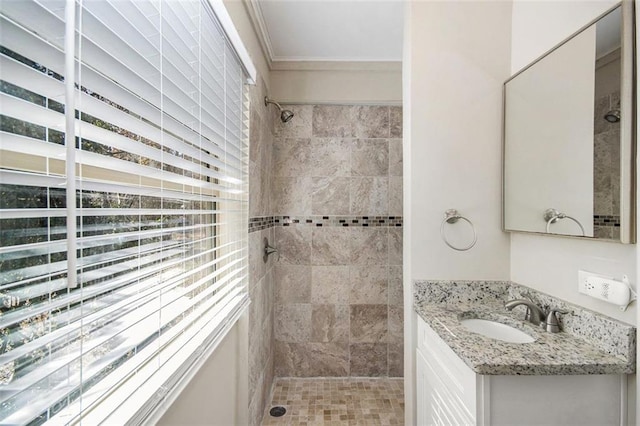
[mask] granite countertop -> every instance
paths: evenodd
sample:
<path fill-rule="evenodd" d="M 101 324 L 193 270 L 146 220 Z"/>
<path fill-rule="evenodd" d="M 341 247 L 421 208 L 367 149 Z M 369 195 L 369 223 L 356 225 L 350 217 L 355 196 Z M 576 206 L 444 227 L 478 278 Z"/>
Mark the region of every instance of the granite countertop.
<path fill-rule="evenodd" d="M 504 300 L 494 297 L 463 297 L 459 294 L 455 297 L 420 297 L 417 290 L 414 299 L 414 310 L 475 373 L 487 375 L 567 375 L 590 374 L 630 374 L 635 372 L 635 352 L 631 349 L 627 356 L 605 346 L 600 347 L 587 339 L 566 332 L 550 333 L 522 319 L 522 311 L 509 312 L 504 307 Z M 463 318 L 476 318 L 492 320 L 510 325 L 525 332 L 536 339 L 531 343 L 511 343 L 497 340 L 469 331 L 459 322 Z M 620 323 L 620 327 L 626 331 L 630 342 L 623 342 L 622 347 L 635 346 L 635 327 Z M 614 335 L 626 335 L 613 332 Z"/>

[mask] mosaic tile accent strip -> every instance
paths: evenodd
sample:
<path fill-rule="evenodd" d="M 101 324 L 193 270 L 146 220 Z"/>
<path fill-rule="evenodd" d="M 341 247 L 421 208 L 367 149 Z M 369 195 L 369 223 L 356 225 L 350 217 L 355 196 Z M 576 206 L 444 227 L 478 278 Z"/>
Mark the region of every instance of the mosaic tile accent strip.
<path fill-rule="evenodd" d="M 249 233 L 258 231 L 270 228 L 275 226 L 275 216 L 265 216 L 263 217 L 253 217 L 249 219 Z"/>
<path fill-rule="evenodd" d="M 403 216 L 328 216 L 314 215 L 312 216 L 271 216 L 250 218 L 249 223 L 249 233 L 270 228 L 274 226 L 307 225 L 317 227 L 403 227 Z"/>
<path fill-rule="evenodd" d="M 617 215 L 594 215 L 594 226 L 610 226 L 619 227 L 620 225 L 620 217 Z"/>
<path fill-rule="evenodd" d="M 404 402 L 403 379 L 351 378 L 327 378 L 307 379 L 279 378 L 275 381 L 271 405 L 266 407 L 266 412 L 262 422 L 262 426 L 283 425 L 400 425 L 404 425 Z M 271 417 L 268 410 L 274 406 L 284 406 L 288 412 L 282 417 Z"/>
<path fill-rule="evenodd" d="M 402 216 L 317 216 L 277 216 L 275 220 L 277 226 L 288 226 L 292 224 L 304 224 L 319 227 L 328 227 L 332 226 L 345 227 L 401 227 L 403 222 Z"/>

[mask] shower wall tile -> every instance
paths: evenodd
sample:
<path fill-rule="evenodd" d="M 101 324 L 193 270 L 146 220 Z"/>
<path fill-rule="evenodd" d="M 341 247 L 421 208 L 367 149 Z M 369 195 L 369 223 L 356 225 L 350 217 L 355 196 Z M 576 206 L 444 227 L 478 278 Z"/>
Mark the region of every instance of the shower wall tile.
<path fill-rule="evenodd" d="M 280 214 L 307 215 L 311 214 L 311 204 L 312 178 L 308 177 L 278 177 L 273 179 L 273 192 L 274 206 L 273 210 L 276 215 Z"/>
<path fill-rule="evenodd" d="M 350 351 L 351 355 L 350 360 L 350 368 L 352 376 L 373 377 L 388 376 L 387 351 L 387 344 L 379 343 L 361 343 L 359 344 L 350 344 Z"/>
<path fill-rule="evenodd" d="M 315 177 L 347 177 L 351 175 L 350 166 L 351 139 L 333 138 L 311 138 L 311 152 L 310 161 L 311 175 Z"/>
<path fill-rule="evenodd" d="M 274 173 L 276 177 L 298 177 L 311 176 L 311 138 L 276 138 L 274 141 L 273 155 L 274 167 Z"/>
<path fill-rule="evenodd" d="M 275 368 L 276 375 L 280 377 L 340 377 L 349 375 L 349 345 L 342 343 L 316 343 L 312 342 L 303 344 L 295 343 L 276 342 L 276 356 L 277 362 Z"/>
<path fill-rule="evenodd" d="M 403 271 L 402 266 L 390 266 L 389 269 L 388 296 L 388 305 L 404 305 L 403 294 Z"/>
<path fill-rule="evenodd" d="M 354 139 L 351 145 L 351 176 L 383 176 L 385 177 L 389 175 L 389 143 L 388 139 Z"/>
<path fill-rule="evenodd" d="M 404 377 L 404 346 L 401 342 L 400 344 L 388 344 L 388 377 Z"/>
<path fill-rule="evenodd" d="M 350 305 L 350 343 L 387 343 L 388 329 L 388 305 L 384 304 L 376 305 L 365 304 L 361 305 Z"/>
<path fill-rule="evenodd" d="M 334 305 L 346 303 L 349 297 L 349 266 L 312 266 L 311 291 L 311 303 L 316 304 L 334 304 Z"/>
<path fill-rule="evenodd" d="M 316 137 L 334 137 L 347 138 L 355 136 L 354 127 L 352 117 L 352 111 L 353 107 L 342 105 L 316 105 L 313 107 L 312 128 L 312 135 Z"/>
<path fill-rule="evenodd" d="M 402 149 L 403 151 L 402 139 L 389 139 L 389 176 L 402 176 L 403 174 Z"/>
<path fill-rule="evenodd" d="M 274 331 L 275 329 L 275 336 L 278 341 L 294 343 L 299 342 L 305 342 L 310 341 L 311 335 L 311 325 L 312 305 L 308 304 L 287 304 L 283 305 L 276 305 Z"/>
<path fill-rule="evenodd" d="M 390 124 L 389 107 L 385 106 L 356 106 L 351 110 L 354 115 L 354 121 L 353 119 L 355 137 L 362 138 L 388 138 L 390 134 Z"/>
<path fill-rule="evenodd" d="M 404 307 L 401 305 L 388 305 L 388 343 L 393 343 L 398 344 L 403 342 L 404 322 Z"/>
<path fill-rule="evenodd" d="M 361 266 L 363 267 L 353 266 L 350 267 L 350 285 L 349 304 L 388 304 L 388 278 L 389 272 L 387 266 L 374 265 L 372 266 Z"/>
<path fill-rule="evenodd" d="M 305 226 L 290 226 L 286 227 L 277 227 L 275 234 L 276 245 L 280 254 L 280 263 L 285 264 L 310 265 L 311 255 L 311 239 L 312 229 Z"/>
<path fill-rule="evenodd" d="M 280 258 L 273 270 L 275 308 L 272 312 L 275 341 L 272 351 L 275 364 L 274 371 L 278 376 L 402 376 L 402 227 L 402 192 L 402 112 L 400 107 L 330 105 L 282 106 L 297 114 L 288 124 L 281 124 L 274 110 L 275 137 L 272 141 L 272 170 L 265 175 L 273 184 L 266 191 L 270 197 L 271 214 L 286 216 L 275 222 L 275 245 L 280 251 Z"/>
<path fill-rule="evenodd" d="M 389 179 L 386 177 L 352 177 L 350 183 L 350 213 L 353 215 L 388 215 Z"/>
<path fill-rule="evenodd" d="M 283 105 L 283 108 L 291 110 L 294 114 L 294 118 L 286 123 L 281 123 L 279 110 L 271 106 L 270 109 L 273 108 L 273 112 L 272 121 L 275 123 L 274 130 L 275 137 L 280 138 L 308 138 L 312 136 L 312 119 L 313 105 Z"/>
<path fill-rule="evenodd" d="M 312 214 L 317 215 L 348 215 L 350 210 L 350 199 L 349 195 L 350 183 L 350 178 L 346 177 L 314 177 L 313 180 L 313 190 L 311 195 L 312 201 Z"/>
<path fill-rule="evenodd" d="M 389 215 L 394 216 L 403 216 L 403 177 L 389 177 Z"/>
<path fill-rule="evenodd" d="M 381 228 L 383 229 L 367 228 L 353 228 L 351 231 L 351 263 L 355 265 L 388 265 L 388 235 L 391 229 Z"/>
<path fill-rule="evenodd" d="M 336 227 L 328 227 L 326 228 L 314 228 L 312 234 L 312 252 L 311 261 L 313 265 L 349 265 L 351 256 L 350 237 L 344 229 Z"/>
<path fill-rule="evenodd" d="M 331 342 L 338 343 L 349 343 L 349 334 L 350 314 L 348 305 L 341 305 L 329 304 L 327 305 L 313 305 L 312 316 L 312 327 L 311 342 L 327 343 Z"/>
<path fill-rule="evenodd" d="M 306 265 L 289 265 L 278 263 L 275 268 L 275 276 L 276 284 L 275 299 L 277 304 L 302 303 L 311 303 L 311 267 Z"/>
<path fill-rule="evenodd" d="M 403 237 L 402 228 L 390 228 L 388 235 L 389 258 L 388 259 L 389 265 L 402 265 L 403 253 Z"/>
<path fill-rule="evenodd" d="M 389 107 L 390 113 L 390 138 L 403 138 L 403 112 L 402 107 L 399 106 Z"/>

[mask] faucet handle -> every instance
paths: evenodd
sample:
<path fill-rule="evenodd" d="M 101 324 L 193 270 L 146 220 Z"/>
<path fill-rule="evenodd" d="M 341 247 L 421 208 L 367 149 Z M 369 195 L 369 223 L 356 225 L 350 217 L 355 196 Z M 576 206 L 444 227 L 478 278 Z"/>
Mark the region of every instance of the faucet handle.
<path fill-rule="evenodd" d="M 557 333 L 561 331 L 559 322 L 557 314 L 566 314 L 570 312 L 556 309 L 550 309 L 549 313 L 547 314 L 545 323 L 544 324 L 546 331 L 553 333 Z"/>

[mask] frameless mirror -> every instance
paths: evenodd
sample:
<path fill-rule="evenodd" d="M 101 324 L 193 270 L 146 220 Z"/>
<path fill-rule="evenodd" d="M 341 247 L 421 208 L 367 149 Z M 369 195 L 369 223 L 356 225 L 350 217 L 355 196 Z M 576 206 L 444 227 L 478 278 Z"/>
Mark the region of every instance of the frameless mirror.
<path fill-rule="evenodd" d="M 563 42 L 505 82 L 504 91 L 503 229 L 507 230 L 620 241 L 626 243 L 635 242 L 634 197 L 635 190 L 633 165 L 635 158 L 634 128 L 634 65 L 632 37 L 632 2 L 623 2 Z"/>

